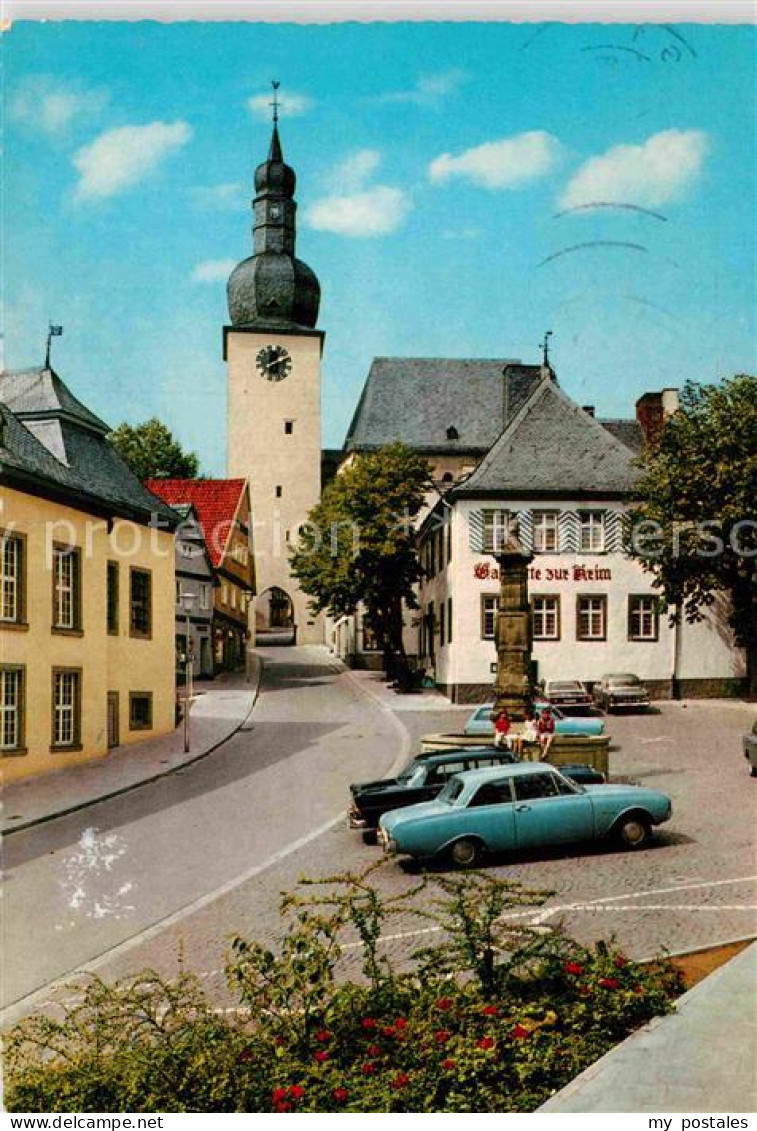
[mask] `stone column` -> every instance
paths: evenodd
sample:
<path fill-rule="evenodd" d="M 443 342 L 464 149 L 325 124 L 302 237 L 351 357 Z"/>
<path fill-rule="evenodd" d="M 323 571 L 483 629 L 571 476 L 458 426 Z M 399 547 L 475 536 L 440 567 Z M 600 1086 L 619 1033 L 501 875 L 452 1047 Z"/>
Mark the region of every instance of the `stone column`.
<path fill-rule="evenodd" d="M 500 583 L 495 632 L 495 641 L 497 652 L 497 673 L 495 683 L 495 710 L 505 708 L 513 720 L 524 720 L 527 706 L 533 702 L 533 688 L 531 678 L 532 629 L 530 605 L 528 595 L 528 567 L 533 559 L 532 555 L 524 551 L 517 537 L 511 533 L 500 551 L 494 555 L 499 567 Z"/>

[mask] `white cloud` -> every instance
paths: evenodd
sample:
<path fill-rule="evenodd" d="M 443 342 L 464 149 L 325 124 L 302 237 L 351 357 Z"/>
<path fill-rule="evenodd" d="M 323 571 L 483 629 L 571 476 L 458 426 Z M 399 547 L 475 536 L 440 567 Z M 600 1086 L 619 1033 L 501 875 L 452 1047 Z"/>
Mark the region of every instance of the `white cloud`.
<path fill-rule="evenodd" d="M 378 185 L 349 195 L 326 197 L 313 204 L 306 213 L 306 220 L 311 228 L 329 231 L 349 237 L 362 238 L 381 236 L 395 231 L 403 222 L 412 207 L 409 197 L 398 188 Z"/>
<path fill-rule="evenodd" d="M 29 76 L 9 103 L 8 115 L 11 120 L 40 131 L 51 137 L 63 132 L 76 120 L 89 120 L 99 115 L 107 103 L 109 96 L 107 91 L 100 89 L 87 90 L 59 80 L 47 75 Z"/>
<path fill-rule="evenodd" d="M 411 103 L 423 106 L 432 106 L 436 105 L 449 95 L 453 93 L 462 85 L 469 80 L 469 75 L 463 70 L 455 68 L 420 78 L 413 87 L 405 90 L 388 92 L 378 97 L 376 101 L 387 103 L 395 102 L 406 103 Z"/>
<path fill-rule="evenodd" d="M 244 203 L 245 195 L 245 188 L 240 182 L 228 182 L 210 186 L 196 186 L 189 190 L 190 195 L 193 205 L 199 209 L 216 211 L 237 210 Z"/>
<path fill-rule="evenodd" d="M 381 157 L 379 151 L 368 149 L 360 149 L 349 155 L 336 165 L 329 176 L 329 182 L 338 190 L 349 191 L 361 188 L 377 169 L 380 163 Z"/>
<path fill-rule="evenodd" d="M 164 160 L 187 143 L 192 135 L 191 127 L 185 122 L 165 123 L 157 121 L 143 126 L 124 126 L 105 131 L 75 154 L 73 162 L 81 177 L 76 188 L 76 198 L 80 200 L 106 198 L 128 188 L 154 172 Z"/>
<path fill-rule="evenodd" d="M 237 260 L 231 259 L 204 260 L 196 265 L 191 275 L 191 281 L 202 283 L 215 283 L 221 281 L 226 281 L 237 264 Z"/>
<path fill-rule="evenodd" d="M 618 145 L 587 161 L 579 168 L 564 190 L 559 201 L 561 207 L 568 208 L 583 204 L 604 202 L 629 203 L 645 206 L 658 206 L 680 197 L 700 172 L 708 146 L 707 135 L 701 131 L 672 129 L 655 134 L 642 143 Z"/>
<path fill-rule="evenodd" d="M 432 181 L 442 182 L 454 177 L 461 177 L 489 189 L 516 188 L 551 171 L 557 163 L 562 153 L 562 146 L 555 137 L 543 131 L 533 131 L 486 143 L 467 150 L 456 156 L 446 153 L 431 161 L 428 172 Z"/>
<path fill-rule="evenodd" d="M 309 96 L 293 92 L 279 92 L 278 96 L 279 112 L 280 117 L 291 117 L 300 116 L 311 109 L 313 101 Z M 272 105 L 273 97 L 271 91 L 249 97 L 246 104 L 250 112 L 255 116 L 269 121 L 272 113 Z"/>

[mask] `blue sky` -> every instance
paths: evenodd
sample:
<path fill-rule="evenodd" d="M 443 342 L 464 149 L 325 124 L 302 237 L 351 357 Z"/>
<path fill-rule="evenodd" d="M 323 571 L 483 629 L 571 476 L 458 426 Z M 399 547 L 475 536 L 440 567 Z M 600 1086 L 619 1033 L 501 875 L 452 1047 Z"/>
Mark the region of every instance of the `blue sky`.
<path fill-rule="evenodd" d="M 535 362 L 544 330 L 553 330 L 552 358 L 566 392 L 606 416 L 630 415 L 640 393 L 686 380 L 710 381 L 755 368 L 755 38 L 751 27 L 453 24 L 295 25 L 18 22 L 5 39 L 5 210 L 6 364 L 14 367 L 41 363 L 48 319 L 65 326 L 54 345 L 54 364 L 80 397 L 111 424 L 160 415 L 185 445 L 199 452 L 206 474 L 224 474 L 226 395 L 220 331 L 227 320 L 225 282 L 231 265 L 251 253 L 252 172 L 267 150 L 269 79 L 279 77 L 284 97 L 281 130 L 285 156 L 298 172 L 298 254 L 318 273 L 322 288 L 320 325 L 324 330 L 324 445 L 340 447 L 372 358 L 378 355 L 514 357 Z"/>

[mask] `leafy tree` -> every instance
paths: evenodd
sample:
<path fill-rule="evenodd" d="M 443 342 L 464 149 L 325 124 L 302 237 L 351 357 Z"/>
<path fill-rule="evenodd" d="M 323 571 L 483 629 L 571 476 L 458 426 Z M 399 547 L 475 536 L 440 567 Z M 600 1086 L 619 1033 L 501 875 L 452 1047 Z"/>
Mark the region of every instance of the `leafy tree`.
<path fill-rule="evenodd" d="M 196 453 L 185 452 L 166 425 L 154 417 L 135 427 L 124 422 L 109 435 L 109 441 L 139 479 L 156 478 L 194 478 L 198 475 L 199 463 Z"/>
<path fill-rule="evenodd" d="M 336 618 L 353 612 L 360 603 L 364 606 L 367 625 L 375 632 L 387 675 L 406 689 L 412 679 L 403 643 L 403 606 L 418 608 L 414 587 L 422 575 L 416 551 L 414 520 L 420 511 L 431 480 L 427 461 L 399 442 L 358 458 L 326 486 L 321 500 L 311 511 L 290 556 L 292 571 L 310 600 L 314 612 L 327 611 Z"/>
<path fill-rule="evenodd" d="M 678 411 L 666 423 L 658 443 L 650 447 L 641 458 L 643 476 L 637 487 L 640 504 L 632 544 L 634 553 L 655 576 L 655 584 L 667 604 L 676 610 L 683 608 L 687 621 L 698 621 L 721 593 L 730 599 L 729 621 L 736 638 L 747 654 L 750 694 L 757 693 L 757 527 L 754 510 L 757 493 L 757 378 L 741 374 L 716 385 L 686 384 Z"/>

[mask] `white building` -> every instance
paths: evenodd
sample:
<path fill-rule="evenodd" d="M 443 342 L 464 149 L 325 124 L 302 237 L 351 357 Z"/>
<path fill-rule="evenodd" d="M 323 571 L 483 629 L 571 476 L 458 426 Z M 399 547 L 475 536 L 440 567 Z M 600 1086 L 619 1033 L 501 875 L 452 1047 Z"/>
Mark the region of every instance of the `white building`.
<path fill-rule="evenodd" d="M 473 473 L 453 487 L 425 519 L 419 537 L 425 575 L 420 594 L 421 611 L 415 617 L 420 664 L 432 672 L 437 685 L 455 702 L 480 702 L 491 693 L 496 655 L 493 640 L 499 579 L 493 551 L 503 531 L 515 523 L 523 546 L 534 555 L 529 571 L 536 678 L 577 678 L 590 683 L 608 672 L 629 671 L 641 676 L 655 696 L 729 695 L 743 691 L 745 667 L 743 654 L 735 645 L 727 623 L 727 606 L 716 603 L 710 616 L 700 623 L 672 625 L 652 586 L 652 575 L 623 552 L 629 527 L 630 495 L 637 476 L 631 422 L 602 422 L 566 397 L 548 369 Z M 639 404 L 639 419 L 651 431 L 660 426 L 663 406 L 675 408 L 672 389 L 663 394 L 648 394 Z"/>

